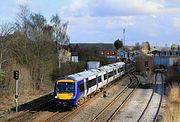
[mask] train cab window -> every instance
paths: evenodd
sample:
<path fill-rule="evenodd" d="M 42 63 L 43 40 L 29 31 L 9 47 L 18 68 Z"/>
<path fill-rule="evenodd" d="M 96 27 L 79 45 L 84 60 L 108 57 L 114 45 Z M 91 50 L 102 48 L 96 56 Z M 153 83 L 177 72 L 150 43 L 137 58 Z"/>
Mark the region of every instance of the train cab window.
<path fill-rule="evenodd" d="M 75 87 L 74 83 L 70 82 L 58 82 L 56 88 L 57 86 L 57 92 L 74 92 Z"/>
<path fill-rule="evenodd" d="M 95 85 L 96 85 L 96 77 L 95 79 L 89 80 L 87 83 L 87 87 L 89 88 Z"/>
<path fill-rule="evenodd" d="M 98 83 L 102 82 L 101 77 L 100 75 L 98 78 Z"/>
<path fill-rule="evenodd" d="M 79 92 L 83 92 L 84 90 L 84 83 L 80 84 L 79 83 L 78 88 Z"/>

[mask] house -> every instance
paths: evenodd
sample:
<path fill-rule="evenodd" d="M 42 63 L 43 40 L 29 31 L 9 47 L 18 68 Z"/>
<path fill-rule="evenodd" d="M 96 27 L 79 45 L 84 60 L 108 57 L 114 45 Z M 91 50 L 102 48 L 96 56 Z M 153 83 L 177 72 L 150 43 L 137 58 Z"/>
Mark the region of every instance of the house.
<path fill-rule="evenodd" d="M 71 52 L 71 61 L 74 62 L 78 62 L 78 52 Z"/>
<path fill-rule="evenodd" d="M 60 53 L 60 55 L 61 63 L 65 63 L 66 62 L 71 61 L 71 52 L 70 52 L 67 50 L 63 48 L 60 50 L 61 55 Z"/>
<path fill-rule="evenodd" d="M 73 62 L 75 59 L 73 58 L 78 58 L 78 53 L 73 53 L 76 52 L 80 52 L 82 48 L 83 49 L 89 48 L 96 49 L 97 49 L 99 53 L 99 56 L 106 59 L 109 63 L 112 63 L 118 61 L 125 61 L 125 58 L 126 60 L 129 55 L 130 57 L 130 53 L 127 52 L 123 50 L 117 50 L 114 46 L 114 44 L 110 43 L 79 43 L 77 44 L 70 44 L 71 50 L 72 57 L 71 55 Z M 133 49 L 133 46 L 126 46 L 126 48 L 131 49 Z M 139 54 L 139 52 L 135 52 L 135 54 Z M 77 57 L 74 57 L 75 56 Z"/>
<path fill-rule="evenodd" d="M 73 57 L 74 59 L 74 54 L 77 54 L 76 57 L 77 55 L 78 57 L 78 53 L 74 53 L 75 52 L 80 52 L 82 48 L 83 49 L 89 48 L 96 49 L 97 49 L 99 53 L 99 56 L 108 60 L 109 63 L 116 62 L 116 50 L 113 44 L 99 43 L 77 43 L 79 44 L 74 43 L 72 44 L 70 44 L 72 56 L 73 56 L 72 59 Z"/>
<path fill-rule="evenodd" d="M 116 62 L 117 58 L 116 50 L 102 50 L 100 51 L 101 53 L 100 52 L 101 57 L 102 57 L 107 59 L 109 63 L 111 63 Z"/>
<path fill-rule="evenodd" d="M 79 62 L 79 56 L 80 48 L 78 44 L 72 45 L 70 43 L 69 48 L 70 46 L 71 57 L 71 61 L 74 62 Z"/>

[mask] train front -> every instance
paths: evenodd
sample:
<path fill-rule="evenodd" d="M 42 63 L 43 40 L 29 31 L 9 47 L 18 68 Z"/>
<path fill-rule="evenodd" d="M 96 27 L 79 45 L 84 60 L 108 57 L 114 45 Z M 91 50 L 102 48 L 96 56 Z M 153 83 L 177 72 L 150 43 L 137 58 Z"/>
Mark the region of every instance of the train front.
<path fill-rule="evenodd" d="M 55 104 L 66 107 L 72 107 L 76 105 L 76 95 L 75 84 L 74 80 L 68 79 L 64 79 L 62 80 L 57 80 L 55 84 L 54 91 L 54 98 Z"/>

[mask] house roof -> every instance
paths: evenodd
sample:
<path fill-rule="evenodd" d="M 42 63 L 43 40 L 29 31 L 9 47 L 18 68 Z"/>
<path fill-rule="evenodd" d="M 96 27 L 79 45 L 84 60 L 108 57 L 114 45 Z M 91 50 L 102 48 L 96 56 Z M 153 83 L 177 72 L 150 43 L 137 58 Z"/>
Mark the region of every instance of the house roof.
<path fill-rule="evenodd" d="M 85 48 L 89 48 L 93 47 L 98 49 L 99 50 L 116 50 L 116 49 L 113 44 L 109 43 L 72 43 L 71 45 L 70 43 L 70 46 L 74 46 L 73 47 L 77 45 L 78 44 L 78 46 L 81 48 L 79 49 Z"/>

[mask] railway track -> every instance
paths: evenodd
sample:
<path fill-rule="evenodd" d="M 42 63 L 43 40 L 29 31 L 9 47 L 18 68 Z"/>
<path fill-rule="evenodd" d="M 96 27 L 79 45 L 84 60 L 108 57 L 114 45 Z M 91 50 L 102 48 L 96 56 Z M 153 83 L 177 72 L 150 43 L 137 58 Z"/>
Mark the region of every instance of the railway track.
<path fill-rule="evenodd" d="M 140 85 L 140 83 L 137 77 L 133 74 L 132 74 L 135 78 L 137 81 L 137 83 L 138 84 L 134 85 L 131 77 L 130 76 L 131 82 L 128 86 L 125 87 L 123 91 L 118 94 L 103 110 L 95 117 L 94 118 L 92 121 L 92 122 L 99 121 L 104 121 L 110 122 L 120 110 L 126 103 L 130 98 L 134 92 L 136 88 Z M 105 121 L 104 119 L 103 113 L 104 114 L 106 115 L 104 116 L 109 115 L 106 113 L 110 110 L 107 110 L 112 107 L 114 104 L 114 103 L 118 103 L 118 102 L 123 95 L 124 94 L 126 93 L 130 86 L 131 88 L 132 86 L 132 89 L 128 94 L 122 101 L 114 111 L 113 109 L 113 111 L 110 115 Z"/>
<path fill-rule="evenodd" d="M 87 101 L 83 104 L 79 106 L 75 109 L 71 111 L 61 111 L 61 110 L 51 114 L 51 115 L 47 117 L 43 120 L 41 121 L 43 122 L 47 122 L 52 121 L 61 122 L 68 118 L 72 115 L 77 112 L 82 108 L 86 106 L 86 103 L 87 105 L 89 101 L 90 102 L 89 100 Z M 129 84 L 127 85 L 129 86 L 125 86 L 127 87 L 131 86 L 129 85 L 133 83 L 132 82 L 131 80 Z M 99 94 L 99 95 L 103 95 L 101 94 L 103 93 Z M 110 85 L 109 89 L 111 87 Z M 115 82 L 114 85 L 116 84 Z M 56 117 L 57 116 L 59 117 Z"/>
<path fill-rule="evenodd" d="M 10 118 L 4 121 L 8 122 L 12 122 L 10 121 L 16 122 L 17 121 L 18 122 L 23 121 L 28 119 L 26 118 L 33 117 L 31 116 L 39 113 L 39 112 L 48 110 L 49 109 L 53 107 L 54 106 L 53 101 L 53 100 L 54 99 L 50 100 L 45 103 L 43 103 L 38 106 L 34 107 L 29 110 L 25 111 L 22 113 L 17 115 L 17 116 Z"/>
<path fill-rule="evenodd" d="M 139 118 L 137 121 L 138 122 L 142 120 L 143 122 L 143 117 L 146 118 L 145 115 L 146 113 L 147 115 L 146 111 L 147 113 L 149 106 L 150 108 L 150 103 L 152 102 L 154 95 L 155 97 L 155 93 L 157 90 L 157 76 L 159 73 L 157 72 L 155 76 L 154 86 L 153 91 L 151 94 L 150 99 L 149 99 L 147 104 L 144 109 Z M 152 120 L 154 122 L 156 121 L 159 111 L 161 106 L 164 93 L 164 85 L 163 74 L 161 73 L 160 72 L 161 78 L 161 91 L 162 89 L 160 99 L 158 105 L 157 110 Z"/>

